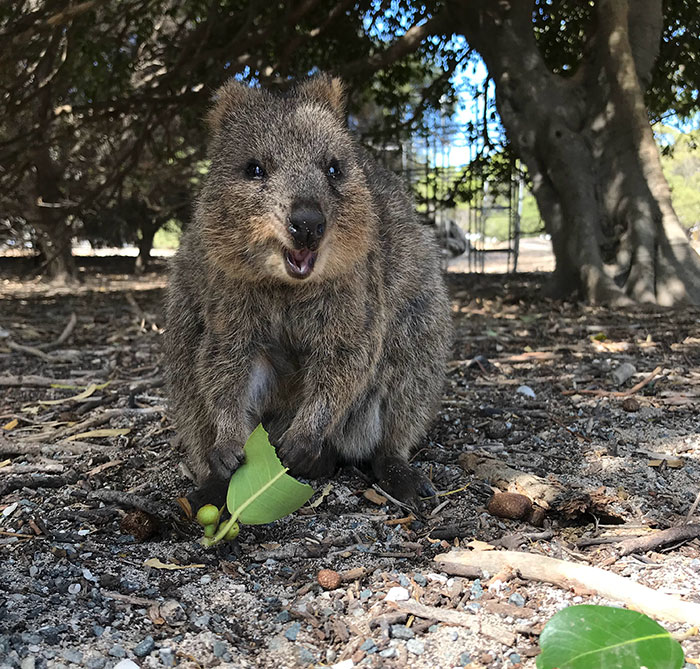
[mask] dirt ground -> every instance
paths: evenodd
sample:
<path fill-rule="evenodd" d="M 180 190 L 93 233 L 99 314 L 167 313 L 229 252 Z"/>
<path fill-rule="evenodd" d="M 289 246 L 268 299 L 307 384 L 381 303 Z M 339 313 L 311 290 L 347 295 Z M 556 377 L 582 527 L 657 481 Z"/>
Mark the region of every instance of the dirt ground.
<path fill-rule="evenodd" d="M 659 591 L 700 604 L 700 539 L 680 539 L 624 555 L 624 539 L 700 522 L 696 501 L 700 488 L 700 330 L 697 309 L 615 311 L 540 298 L 544 275 L 449 275 L 457 336 L 437 422 L 414 460 L 442 494 L 413 512 L 381 497 L 357 470 L 344 470 L 331 480 L 312 482 L 318 492 L 309 506 L 271 525 L 243 528 L 237 541 L 207 550 L 198 543 L 199 531 L 175 502 L 191 488 L 166 410 L 160 353 L 164 275 L 158 272 L 141 279 L 101 272 L 93 263 L 79 288 L 61 292 L 41 284 L 7 279 L 0 284 L 0 571 L 0 668 L 9 667 L 267 667 L 534 667 L 542 627 L 554 613 L 573 603 L 621 603 L 597 594 L 597 581 L 577 586 L 542 583 L 518 571 L 453 576 L 432 559 L 454 547 L 507 549 L 598 567 Z M 507 479 L 538 504 L 532 521 L 505 519 L 486 510 L 490 497 Z M 700 663 L 700 639 L 687 621 L 663 623 L 681 639 L 689 667 Z M 325 591 L 316 581 L 320 569 L 341 572 L 340 587 Z M 407 611 L 405 598 L 424 607 L 417 616 Z M 542 476 L 533 484 L 516 472 Z M 460 614 L 458 624 L 443 622 L 453 612 Z"/>

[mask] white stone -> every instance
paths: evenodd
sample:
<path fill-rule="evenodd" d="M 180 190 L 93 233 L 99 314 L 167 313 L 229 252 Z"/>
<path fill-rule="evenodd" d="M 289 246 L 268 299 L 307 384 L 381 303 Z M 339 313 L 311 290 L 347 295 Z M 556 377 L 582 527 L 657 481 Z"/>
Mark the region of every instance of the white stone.
<path fill-rule="evenodd" d="M 403 587 L 398 586 L 390 588 L 385 597 L 385 601 L 392 601 L 396 602 L 401 601 L 406 601 L 410 599 L 410 594 L 408 590 Z"/>

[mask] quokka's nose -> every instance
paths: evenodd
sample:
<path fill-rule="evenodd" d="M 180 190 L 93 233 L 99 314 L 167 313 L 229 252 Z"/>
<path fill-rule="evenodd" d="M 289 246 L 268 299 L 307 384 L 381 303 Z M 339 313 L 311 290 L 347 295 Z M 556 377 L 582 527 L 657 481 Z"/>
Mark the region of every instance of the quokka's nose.
<path fill-rule="evenodd" d="M 293 239 L 296 248 L 305 248 L 315 251 L 318 247 L 321 239 L 325 232 L 325 218 L 321 210 L 317 206 L 305 204 L 293 208 L 288 220 L 288 229 Z"/>

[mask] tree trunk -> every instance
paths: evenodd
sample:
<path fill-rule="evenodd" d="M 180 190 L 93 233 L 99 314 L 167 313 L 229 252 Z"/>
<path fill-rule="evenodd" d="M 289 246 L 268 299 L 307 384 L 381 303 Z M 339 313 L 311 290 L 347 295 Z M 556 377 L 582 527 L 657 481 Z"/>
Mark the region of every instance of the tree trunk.
<path fill-rule="evenodd" d="M 57 58 L 60 31 L 55 29 L 44 56 L 37 67 L 37 80 L 40 84 L 33 107 L 37 125 L 40 129 L 40 141 L 33 154 L 35 199 L 26 215 L 28 220 L 33 223 L 42 235 L 41 244 L 45 259 L 45 273 L 52 282 L 61 283 L 75 282 L 77 275 L 77 270 L 72 254 L 72 231 L 66 214 L 60 186 L 62 171 L 52 156 L 50 147 L 51 137 L 51 122 L 54 115 L 50 80 L 55 58 Z"/>
<path fill-rule="evenodd" d="M 513 150 L 526 166 L 547 232 L 551 235 L 556 262 L 553 284 L 559 294 L 568 295 L 577 291 L 590 301 L 612 304 L 643 302 L 670 305 L 686 302 L 700 304 L 700 258 L 690 245 L 674 211 L 645 108 L 642 86 L 647 84 L 657 53 L 663 23 L 662 0 L 637 0 L 631 12 L 627 0 L 598 0 L 595 6 L 595 30 L 591 29 L 582 63 L 574 76 L 565 77 L 552 73 L 542 57 L 533 33 L 533 1 L 474 0 L 467 2 L 452 1 L 450 8 L 454 23 L 483 58 L 496 87 L 496 104 Z"/>
<path fill-rule="evenodd" d="M 135 274 L 140 275 L 148 271 L 150 260 L 150 255 L 153 245 L 154 236 L 160 227 L 160 224 L 145 222 L 141 225 L 140 232 L 140 237 L 138 246 L 139 252 L 135 262 Z"/>

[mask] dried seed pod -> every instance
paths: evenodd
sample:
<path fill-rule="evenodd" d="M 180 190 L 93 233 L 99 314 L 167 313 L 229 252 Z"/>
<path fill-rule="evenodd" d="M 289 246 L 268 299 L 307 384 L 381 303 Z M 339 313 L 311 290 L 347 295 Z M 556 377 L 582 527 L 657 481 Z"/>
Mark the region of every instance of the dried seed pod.
<path fill-rule="evenodd" d="M 632 397 L 628 397 L 623 400 L 621 404 L 623 409 L 628 412 L 634 412 L 639 411 L 640 407 L 640 403 L 636 398 Z"/>
<path fill-rule="evenodd" d="M 157 532 L 158 528 L 158 522 L 154 517 L 149 514 L 139 510 L 135 510 L 126 514 L 120 521 L 120 531 L 124 534 L 130 534 L 139 542 L 145 541 Z"/>
<path fill-rule="evenodd" d="M 497 492 L 492 497 L 487 505 L 487 509 L 490 514 L 498 517 L 518 520 L 526 518 L 531 513 L 532 507 L 532 503 L 530 499 L 524 495 L 516 493 L 504 492 Z"/>
<path fill-rule="evenodd" d="M 327 569 L 321 569 L 317 575 L 317 581 L 325 590 L 333 590 L 338 588 L 341 583 L 341 577 L 339 573 L 333 570 Z"/>

